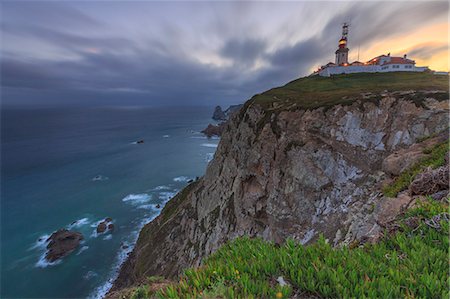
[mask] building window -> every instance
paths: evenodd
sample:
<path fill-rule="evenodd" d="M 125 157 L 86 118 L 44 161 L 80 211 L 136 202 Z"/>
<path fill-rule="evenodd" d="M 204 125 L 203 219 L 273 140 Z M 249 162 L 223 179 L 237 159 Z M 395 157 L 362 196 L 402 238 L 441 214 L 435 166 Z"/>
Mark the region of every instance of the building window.
<path fill-rule="evenodd" d="M 393 65 L 392 68 L 395 68 L 397 69 L 401 66 L 397 65 Z"/>

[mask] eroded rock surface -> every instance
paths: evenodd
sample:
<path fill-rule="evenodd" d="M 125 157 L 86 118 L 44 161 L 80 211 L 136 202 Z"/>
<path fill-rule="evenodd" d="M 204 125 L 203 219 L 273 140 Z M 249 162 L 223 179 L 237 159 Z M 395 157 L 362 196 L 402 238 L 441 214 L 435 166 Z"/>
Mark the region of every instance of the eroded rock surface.
<path fill-rule="evenodd" d="M 430 98 L 421 106 L 392 94 L 386 93 L 378 103 L 361 100 L 346 106 L 337 105 L 328 109 L 320 108 L 312 110 L 264 110 L 256 104 L 248 104 L 232 118 L 223 134 L 214 159 L 209 165 L 204 177 L 190 185 L 166 205 L 161 215 L 143 228 L 136 246 L 122 269 L 113 289 L 124 288 L 148 275 L 163 275 L 167 277 L 176 275 L 185 267 L 199 265 L 204 257 L 215 251 L 226 241 L 245 235 L 259 237 L 276 242 L 282 242 L 288 238 L 292 238 L 304 244 L 314 241 L 321 233 L 336 245 L 377 239 L 384 223 L 402 211 L 412 201 L 408 194 L 401 194 L 395 199 L 385 197 L 380 192 L 382 183 L 391 173 L 397 173 L 417 159 L 411 158 L 406 162 L 388 162 L 397 165 L 383 166 L 383 161 L 390 155 L 408 148 L 419 139 L 448 129 L 448 106 Z"/>

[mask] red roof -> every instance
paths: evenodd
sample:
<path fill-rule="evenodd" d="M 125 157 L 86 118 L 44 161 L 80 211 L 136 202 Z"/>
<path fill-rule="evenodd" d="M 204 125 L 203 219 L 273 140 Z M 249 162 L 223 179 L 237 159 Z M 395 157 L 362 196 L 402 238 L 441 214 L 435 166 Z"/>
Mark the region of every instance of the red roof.
<path fill-rule="evenodd" d="M 416 61 L 401 57 L 391 57 L 390 61 L 384 63 L 383 65 L 392 64 L 415 64 L 415 62 Z"/>

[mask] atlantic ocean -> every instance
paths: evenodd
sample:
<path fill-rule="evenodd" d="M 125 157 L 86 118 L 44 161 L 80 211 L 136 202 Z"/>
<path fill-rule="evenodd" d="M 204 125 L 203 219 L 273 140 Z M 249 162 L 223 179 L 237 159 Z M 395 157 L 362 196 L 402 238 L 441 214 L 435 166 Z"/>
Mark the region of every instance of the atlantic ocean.
<path fill-rule="evenodd" d="M 118 267 L 132 249 L 140 228 L 155 217 L 167 201 L 190 181 L 204 174 L 207 165 L 213 156 L 219 139 L 206 139 L 200 132 L 210 121 L 212 107 L 177 107 L 155 108 L 132 106 L 118 107 L 62 108 L 2 108 L 1 123 L 1 273 L 2 297 L 29 298 L 98 297 L 106 291 L 117 273 Z M 54 264 L 45 262 L 46 240 L 50 234 L 62 227 L 81 232 L 85 240 L 73 253 Z M 113 218 L 114 228 L 112 233 L 97 235 L 96 230 L 97 223 L 107 217 Z"/>

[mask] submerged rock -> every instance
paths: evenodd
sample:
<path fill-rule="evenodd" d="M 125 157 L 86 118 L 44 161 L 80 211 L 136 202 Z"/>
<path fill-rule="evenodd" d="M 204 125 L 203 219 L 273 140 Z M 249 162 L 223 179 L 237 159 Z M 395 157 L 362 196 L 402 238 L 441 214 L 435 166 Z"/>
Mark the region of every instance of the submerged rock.
<path fill-rule="evenodd" d="M 46 261 L 53 262 L 57 260 L 70 254 L 73 250 L 77 248 L 80 243 L 84 238 L 82 234 L 78 232 L 70 231 L 66 229 L 60 229 L 52 234 L 47 240 L 49 242 L 47 246 Z"/>
<path fill-rule="evenodd" d="M 105 220 L 99 223 L 97 227 L 96 231 L 99 235 L 99 233 L 103 233 L 107 231 L 112 231 L 114 230 L 114 226 L 112 222 L 112 218 L 108 217 L 109 218 L 105 218 Z"/>

